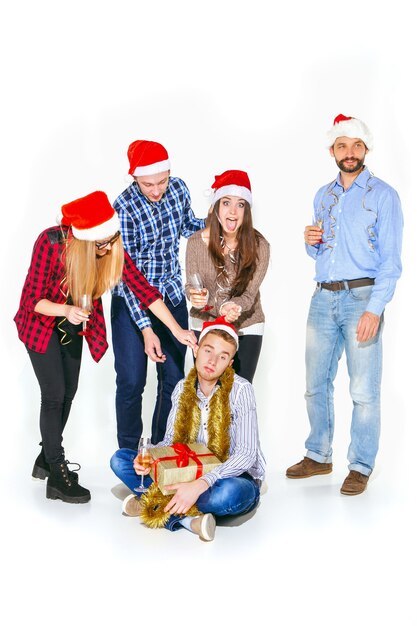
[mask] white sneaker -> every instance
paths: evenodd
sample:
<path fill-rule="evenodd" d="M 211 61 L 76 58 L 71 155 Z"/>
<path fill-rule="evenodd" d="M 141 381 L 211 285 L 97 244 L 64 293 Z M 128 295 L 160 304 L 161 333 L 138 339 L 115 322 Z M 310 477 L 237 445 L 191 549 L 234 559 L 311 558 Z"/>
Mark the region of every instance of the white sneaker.
<path fill-rule="evenodd" d="M 123 500 L 122 510 L 126 515 L 134 517 L 139 516 L 142 509 L 142 504 L 139 497 L 134 494 L 130 494 Z"/>
<path fill-rule="evenodd" d="M 191 529 L 193 533 L 198 534 L 200 538 L 206 541 L 212 541 L 215 536 L 216 526 L 216 522 L 215 517 L 210 513 L 205 514 L 194 518 L 191 522 Z"/>

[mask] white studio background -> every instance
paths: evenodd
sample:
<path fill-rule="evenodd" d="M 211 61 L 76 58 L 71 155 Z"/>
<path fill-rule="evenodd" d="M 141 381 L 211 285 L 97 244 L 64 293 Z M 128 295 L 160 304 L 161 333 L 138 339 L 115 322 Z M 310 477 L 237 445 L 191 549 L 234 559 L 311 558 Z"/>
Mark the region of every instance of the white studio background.
<path fill-rule="evenodd" d="M 416 432 L 414 400 L 416 339 L 413 326 L 416 255 L 413 233 L 417 230 L 412 174 L 416 171 L 415 32 L 408 2 L 352 2 L 342 5 L 329 1 L 281 3 L 269 1 L 160 2 L 76 0 L 68 4 L 42 0 L 1 5 L 1 185 L 3 219 L 1 252 L 2 440 L 2 492 L 5 550 L 4 575 L 9 577 L 11 606 L 23 602 L 32 578 L 43 577 L 42 594 L 29 593 L 30 604 L 19 609 L 45 616 L 49 585 L 59 608 L 59 578 L 64 581 L 67 594 L 63 612 L 84 624 L 82 614 L 73 613 L 73 603 L 97 603 L 87 610 L 100 619 L 128 619 L 141 619 L 137 608 L 146 593 L 166 604 L 172 620 L 201 615 L 191 611 L 214 605 L 216 594 L 223 610 L 230 603 L 230 621 L 246 624 L 256 619 L 258 607 L 280 624 L 321 623 L 331 610 L 335 624 L 355 615 L 357 623 L 382 623 L 385 614 L 403 625 L 413 624 L 408 586 L 399 582 L 398 574 L 415 553 L 414 535 L 409 534 L 414 490 L 407 491 L 407 462 L 412 457 Z M 131 545 L 135 556 L 117 550 L 119 528 L 110 539 L 97 527 L 77 528 L 78 513 L 68 505 L 67 523 L 58 522 L 50 528 L 56 559 L 44 565 L 43 556 L 50 548 L 42 530 L 55 516 L 53 505 L 40 512 L 22 490 L 37 454 L 39 389 L 13 321 L 35 238 L 43 229 L 54 224 L 61 205 L 97 189 L 106 191 L 111 201 L 127 186 L 127 146 L 139 137 L 161 141 L 170 153 L 173 175 L 183 178 L 190 188 L 195 214 L 205 216 L 208 206 L 204 192 L 224 169 L 243 169 L 249 172 L 254 196 L 254 224 L 271 242 L 272 261 L 261 292 L 268 325 L 255 382 L 262 444 L 268 461 L 269 493 L 285 495 L 284 468 L 301 459 L 307 428 L 304 400 L 304 329 L 315 269 L 304 251 L 303 228 L 310 221 L 315 190 L 336 176 L 335 165 L 325 149 L 325 134 L 338 112 L 362 118 L 375 136 L 375 149 L 366 160 L 372 171 L 399 191 L 405 215 L 404 271 L 386 315 L 382 439 L 371 489 L 383 483 L 389 504 L 374 516 L 373 544 L 368 553 L 363 543 L 358 554 L 337 547 L 354 528 L 333 528 L 329 536 L 321 532 L 318 521 L 300 520 L 298 532 L 310 538 L 306 550 L 287 551 L 283 528 L 279 553 L 264 547 L 260 553 L 238 542 L 235 553 L 213 560 L 202 547 L 193 545 L 203 572 L 186 571 L 169 552 L 177 537 L 163 541 L 164 554 L 154 554 L 159 566 L 166 559 L 166 571 L 155 572 L 149 559 L 141 563 L 140 547 Z M 67 455 L 83 464 L 93 496 L 103 488 L 103 514 L 119 505 L 101 485 L 102 476 L 110 487 L 115 483 L 107 463 L 116 446 L 112 348 L 97 366 L 85 349 L 79 388 L 65 436 Z M 351 409 L 345 365 L 341 363 L 336 385 L 335 465 L 344 476 Z M 155 391 L 154 367 L 150 367 L 145 403 L 145 424 L 149 426 Z M 65 549 L 68 533 L 78 535 L 80 551 L 70 557 Z M 279 518 L 294 502 L 283 497 L 271 513 Z M 287 582 L 286 572 L 299 573 L 303 581 Z M 345 607 L 341 589 L 359 605 Z M 91 569 L 91 554 L 98 555 L 97 570 Z M 254 590 L 243 603 L 239 592 Z M 380 527 L 379 513 L 389 520 Z"/>

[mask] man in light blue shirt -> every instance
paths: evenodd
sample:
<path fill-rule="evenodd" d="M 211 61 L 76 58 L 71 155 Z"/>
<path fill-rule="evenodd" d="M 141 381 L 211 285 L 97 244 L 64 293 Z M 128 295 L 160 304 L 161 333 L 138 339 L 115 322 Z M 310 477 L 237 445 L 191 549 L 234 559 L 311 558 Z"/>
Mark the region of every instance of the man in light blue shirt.
<path fill-rule="evenodd" d="M 345 349 L 350 380 L 350 392 L 353 403 L 350 446 L 348 451 L 349 473 L 341 488 L 343 495 L 357 495 L 364 491 L 375 463 L 380 433 L 380 394 L 382 363 L 382 339 L 383 315 L 386 304 L 392 299 L 397 281 L 401 274 L 401 251 L 403 220 L 399 197 L 394 189 L 371 173 L 364 164 L 365 156 L 372 147 L 372 136 L 366 125 L 360 119 L 338 115 L 328 135 L 328 147 L 340 171 L 336 179 L 318 190 L 314 202 L 314 224 L 306 227 L 304 233 L 307 252 L 316 262 L 316 289 L 311 302 L 307 325 L 306 356 L 307 389 L 305 394 L 311 430 L 306 442 L 307 453 L 303 460 L 287 469 L 287 478 L 303 478 L 332 472 L 332 443 L 334 428 L 333 385 L 340 357 Z"/>

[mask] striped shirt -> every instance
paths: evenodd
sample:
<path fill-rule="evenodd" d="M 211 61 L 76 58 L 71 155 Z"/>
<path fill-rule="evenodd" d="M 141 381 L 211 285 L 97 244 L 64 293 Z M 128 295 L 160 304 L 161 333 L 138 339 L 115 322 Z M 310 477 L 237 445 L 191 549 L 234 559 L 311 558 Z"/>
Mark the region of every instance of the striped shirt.
<path fill-rule="evenodd" d="M 179 256 L 180 236 L 188 237 L 205 226 L 205 220 L 196 218 L 191 208 L 191 201 L 189 191 L 182 179 L 170 177 L 167 189 L 161 200 L 157 202 L 151 202 L 140 190 L 138 185 L 135 181 L 118 197 L 113 205 L 119 216 L 124 247 L 137 267 L 152 285 L 156 288 L 176 306 L 183 300 L 184 294 Z M 113 289 L 113 294 L 124 298 L 132 319 L 140 329 L 151 326 L 151 320 L 141 308 L 138 301 L 124 281 Z"/>
<path fill-rule="evenodd" d="M 31 262 L 23 288 L 18 311 L 14 318 L 18 331 L 19 338 L 29 349 L 39 353 L 45 353 L 56 324 L 57 317 L 44 315 L 34 311 L 36 305 L 40 300 L 45 299 L 58 304 L 63 304 L 67 302 L 67 288 L 65 282 L 65 267 L 62 261 L 62 254 L 69 229 L 56 226 L 43 231 L 39 236 L 34 245 Z M 93 300 L 93 309 L 90 315 L 87 328 L 89 332 L 86 339 L 93 359 L 98 362 L 107 350 L 106 328 L 101 298 Z M 160 293 L 148 283 L 142 274 L 138 271 L 126 252 L 124 256 L 123 279 L 140 301 L 141 306 L 147 307 L 161 297 Z"/>
<path fill-rule="evenodd" d="M 265 473 L 265 460 L 260 447 L 258 431 L 256 405 L 253 387 L 247 380 L 235 374 L 230 396 L 231 419 L 230 436 L 230 454 L 228 459 L 209 473 L 204 474 L 203 478 L 211 487 L 217 480 L 231 477 L 235 477 L 247 472 L 256 480 L 263 480 Z M 164 439 L 156 446 L 170 446 L 173 442 L 175 420 L 179 401 L 184 385 L 185 378 L 176 385 L 172 395 L 172 407 L 167 422 L 167 427 Z M 197 392 L 201 414 L 200 427 L 196 442 L 207 446 L 208 441 L 207 434 L 208 408 L 211 397 L 219 389 L 219 385 L 215 386 L 209 398 L 205 396 L 198 385 Z"/>

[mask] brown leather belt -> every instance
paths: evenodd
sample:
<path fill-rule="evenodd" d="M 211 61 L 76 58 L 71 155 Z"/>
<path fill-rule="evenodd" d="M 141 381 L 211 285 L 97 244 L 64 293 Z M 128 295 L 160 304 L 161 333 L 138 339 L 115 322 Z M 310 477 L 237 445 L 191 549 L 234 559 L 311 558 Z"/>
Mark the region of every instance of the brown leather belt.
<path fill-rule="evenodd" d="M 334 291 L 345 290 L 347 285 L 347 289 L 351 289 L 359 287 L 373 285 L 376 281 L 372 278 L 361 278 L 359 279 L 343 281 L 339 281 L 324 283 L 317 283 L 317 286 L 323 289 Z"/>

